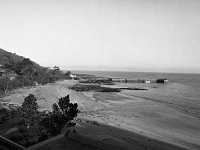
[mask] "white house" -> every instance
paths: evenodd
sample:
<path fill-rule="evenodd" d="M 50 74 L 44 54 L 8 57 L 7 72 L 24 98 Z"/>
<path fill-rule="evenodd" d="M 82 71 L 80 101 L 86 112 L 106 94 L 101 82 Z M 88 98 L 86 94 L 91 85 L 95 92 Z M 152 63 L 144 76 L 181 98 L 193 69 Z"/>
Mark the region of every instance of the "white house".
<path fill-rule="evenodd" d="M 76 77 L 77 79 L 77 76 L 72 74 L 70 74 L 70 76 L 72 79 L 73 81 Z"/>
<path fill-rule="evenodd" d="M 146 80 L 146 81 L 144 82 L 148 84 L 152 82 L 148 80 Z"/>

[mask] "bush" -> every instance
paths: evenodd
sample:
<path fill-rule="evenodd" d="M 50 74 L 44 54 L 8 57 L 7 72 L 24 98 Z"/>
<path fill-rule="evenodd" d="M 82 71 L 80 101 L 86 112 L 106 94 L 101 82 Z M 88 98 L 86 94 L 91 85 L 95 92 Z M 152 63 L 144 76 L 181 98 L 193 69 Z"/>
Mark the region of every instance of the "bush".
<path fill-rule="evenodd" d="M 4 92 L 5 93 L 11 89 L 11 82 L 8 77 L 0 77 L 0 90 Z"/>
<path fill-rule="evenodd" d="M 19 116 L 18 131 L 12 134 L 9 139 L 10 139 L 17 143 L 26 147 L 28 147 L 41 141 L 45 140 L 49 138 L 57 135 L 61 133 L 64 127 L 74 126 L 76 124 L 72 121 L 77 115 L 78 111 L 77 107 L 78 107 L 77 103 L 74 104 L 70 103 L 69 95 L 60 98 L 58 104 L 54 103 L 52 107 L 53 107 L 53 111 L 47 113 L 38 111 L 38 107 L 37 100 L 34 95 L 31 94 L 25 98 L 21 108 L 19 110 Z"/>
<path fill-rule="evenodd" d="M 12 134 L 10 138 L 8 139 L 12 140 L 17 143 L 26 147 L 30 146 L 39 142 L 42 140 L 47 139 L 49 134 L 47 133 L 45 128 L 44 127 L 39 125 L 40 120 L 41 122 L 42 115 L 43 114 L 38 111 L 38 107 L 37 100 L 33 94 L 29 94 L 29 96 L 25 97 L 24 101 L 21 108 L 18 111 L 19 119 L 18 126 L 18 130 L 16 133 Z"/>
<path fill-rule="evenodd" d="M 41 123 L 47 130 L 50 134 L 52 136 L 54 136 L 60 134 L 65 126 L 71 126 L 75 125 L 72 121 L 77 115 L 78 111 L 77 107 L 78 107 L 77 103 L 74 104 L 70 103 L 69 95 L 60 98 L 58 104 L 54 103 L 52 107 L 53 107 L 53 111 L 47 115 L 49 116 L 48 117 L 44 118 L 42 122 Z"/>

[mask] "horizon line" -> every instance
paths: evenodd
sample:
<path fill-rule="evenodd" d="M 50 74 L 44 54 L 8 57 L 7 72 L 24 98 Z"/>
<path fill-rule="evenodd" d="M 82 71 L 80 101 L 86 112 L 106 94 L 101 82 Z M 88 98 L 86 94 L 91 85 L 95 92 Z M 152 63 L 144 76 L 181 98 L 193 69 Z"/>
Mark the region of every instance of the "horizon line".
<path fill-rule="evenodd" d="M 164 73 L 169 74 L 200 74 L 199 72 L 172 72 L 168 71 L 170 72 L 164 71 L 141 71 L 143 70 L 139 71 L 125 70 L 94 70 L 96 69 L 92 70 L 82 69 L 83 70 L 79 69 L 69 69 L 71 70 L 67 69 L 61 69 L 64 71 L 72 71 L 70 72 L 77 71 L 84 71 L 88 72 L 86 71 L 91 72 L 107 72 L 105 71 L 110 72 L 126 72 L 141 73 L 156 73 L 160 74 Z"/>

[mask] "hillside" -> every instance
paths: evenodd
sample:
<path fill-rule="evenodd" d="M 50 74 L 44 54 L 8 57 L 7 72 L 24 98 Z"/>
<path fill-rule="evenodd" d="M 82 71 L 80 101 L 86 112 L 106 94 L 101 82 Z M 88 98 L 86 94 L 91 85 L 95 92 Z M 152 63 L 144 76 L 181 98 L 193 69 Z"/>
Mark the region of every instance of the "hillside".
<path fill-rule="evenodd" d="M 18 63 L 22 61 L 24 59 L 26 59 L 22 56 L 20 56 L 14 53 L 8 52 L 0 48 L 0 64 L 3 65 L 3 66 L 12 62 L 14 63 Z"/>
<path fill-rule="evenodd" d="M 5 50 L 0 48 L 0 63 L 3 67 L 4 66 L 11 64 L 10 65 L 16 64 L 20 64 L 25 58 L 26 57 L 20 56 L 14 53 L 8 52 Z M 35 62 L 31 61 L 33 63 L 33 67 L 38 69 L 42 69 L 45 68 L 41 66 Z"/>
<path fill-rule="evenodd" d="M 54 66 L 54 69 L 45 68 L 34 62 L 28 58 L 23 57 L 10 52 L 8 52 L 2 49 L 0 49 L 0 68 L 1 72 L 0 77 L 0 94 L 16 88 L 27 86 L 31 86 L 37 84 L 44 84 L 51 83 L 57 80 L 65 78 L 64 74 L 60 71 L 59 67 Z"/>

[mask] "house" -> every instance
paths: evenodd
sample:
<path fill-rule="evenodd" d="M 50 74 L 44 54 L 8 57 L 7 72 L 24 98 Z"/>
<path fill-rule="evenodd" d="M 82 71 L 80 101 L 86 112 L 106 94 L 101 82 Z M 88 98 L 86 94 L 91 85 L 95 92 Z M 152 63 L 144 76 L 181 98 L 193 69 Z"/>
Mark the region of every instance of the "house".
<path fill-rule="evenodd" d="M 70 78 L 72 78 L 72 80 L 76 79 L 78 77 L 76 75 L 70 74 Z"/>
<path fill-rule="evenodd" d="M 15 79 L 17 76 L 17 74 L 15 72 L 6 70 L 4 74 L 2 75 L 8 77 L 11 81 Z"/>
<path fill-rule="evenodd" d="M 4 70 L 3 72 L 0 68 L 0 77 L 3 76 Z"/>
<path fill-rule="evenodd" d="M 4 75 L 6 71 L 6 70 L 0 67 L 0 77 L 3 76 L 4 76 Z"/>
<path fill-rule="evenodd" d="M 148 84 L 152 82 L 149 80 L 145 80 L 145 84 L 146 83 Z"/>
<path fill-rule="evenodd" d="M 166 79 L 157 79 L 157 83 L 168 83 L 168 80 Z"/>
<path fill-rule="evenodd" d="M 15 72 L 8 70 L 4 68 L 3 67 L 0 63 L 0 77 L 8 77 L 11 81 L 15 79 L 17 75 Z"/>
<path fill-rule="evenodd" d="M 37 86 L 39 85 L 37 81 L 34 81 L 34 85 Z"/>

